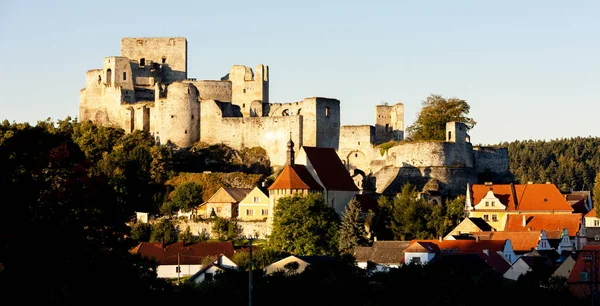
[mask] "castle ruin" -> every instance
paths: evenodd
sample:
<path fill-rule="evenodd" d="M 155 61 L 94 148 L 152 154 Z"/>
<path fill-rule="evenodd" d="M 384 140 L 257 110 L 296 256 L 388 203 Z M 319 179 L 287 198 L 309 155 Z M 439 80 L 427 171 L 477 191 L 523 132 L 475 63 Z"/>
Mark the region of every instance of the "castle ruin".
<path fill-rule="evenodd" d="M 297 146 L 334 147 L 350 172 L 363 174 L 356 181 L 361 189 L 366 182 L 375 186 L 378 191 L 390 191 L 399 178 L 435 178 L 452 185 L 450 190 L 464 189 L 466 182 L 475 183 L 478 171 L 495 171 L 500 173 L 508 169 L 508 156 L 495 150 L 474 150 L 469 141 L 465 125 L 449 123 L 446 130 L 450 133 L 446 142 L 408 143 L 392 147 L 382 155 L 377 145 L 391 140 L 400 141 L 404 139 L 404 107 L 402 103 L 376 106 L 375 125 L 340 126 L 340 100 L 322 97 L 309 97 L 297 102 L 271 103 L 269 99 L 269 67 L 261 64 L 253 68 L 235 64 L 226 75 L 218 80 L 199 80 L 188 78 L 187 39 L 181 37 L 121 38 L 121 55 L 105 57 L 102 68 L 87 71 L 85 87 L 80 92 L 79 117 L 81 121 L 90 120 L 97 124 L 125 129 L 126 134 L 136 130 L 143 130 L 154 136 L 158 143 L 171 145 L 176 148 L 187 148 L 199 141 L 211 144 L 222 143 L 236 149 L 247 147 L 261 147 L 265 149 L 274 169 L 286 164 L 286 145 L 290 138 Z M 481 162 L 476 161 L 479 155 Z"/>

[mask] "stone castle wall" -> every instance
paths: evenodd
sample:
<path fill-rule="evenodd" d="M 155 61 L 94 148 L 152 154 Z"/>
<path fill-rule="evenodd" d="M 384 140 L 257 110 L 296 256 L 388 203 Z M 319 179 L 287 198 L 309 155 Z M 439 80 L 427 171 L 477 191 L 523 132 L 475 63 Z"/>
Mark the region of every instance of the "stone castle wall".
<path fill-rule="evenodd" d="M 274 167 L 282 166 L 286 160 L 286 145 L 290 138 L 299 146 L 333 147 L 351 173 L 357 169 L 365 175 L 378 175 L 386 182 L 392 168 L 409 176 L 426 178 L 431 173 L 443 175 L 448 172 L 433 169 L 443 168 L 456 169 L 472 169 L 475 174 L 483 171 L 502 172 L 508 169 L 507 152 L 473 148 L 469 141 L 466 128 L 456 123 L 447 124 L 447 142 L 405 143 L 389 148 L 382 154 L 376 145 L 390 140 L 401 141 L 404 137 L 404 107 L 402 103 L 376 106 L 375 125 L 340 126 L 340 100 L 320 97 L 307 98 L 300 102 L 269 103 L 269 67 L 258 64 L 255 69 L 240 65 L 233 65 L 228 74 L 219 80 L 196 80 L 187 78 L 187 39 L 178 37 L 158 38 L 125 38 L 121 40 L 121 56 L 109 56 L 104 59 L 102 69 L 89 70 L 86 74 L 86 87 L 80 91 L 80 119 L 104 125 L 123 128 L 127 133 L 137 129 L 149 132 L 161 143 L 169 143 L 182 148 L 188 147 L 199 141 L 210 143 L 223 143 L 237 149 L 259 146 L 265 149 Z M 465 170 L 467 180 L 472 179 L 472 173 Z M 417 176 L 414 169 L 420 169 Z"/>
<path fill-rule="evenodd" d="M 158 63 L 163 66 L 163 77 L 162 82 L 166 84 L 187 79 L 187 40 L 182 37 L 142 37 L 140 38 L 121 38 L 121 56 L 138 63 L 143 58 L 147 66 L 151 62 Z"/>
<path fill-rule="evenodd" d="M 270 234 L 267 222 L 263 221 L 237 221 L 238 225 L 242 228 L 242 236 L 253 236 L 258 233 L 259 239 L 264 239 Z M 216 238 L 216 235 L 212 231 L 213 222 L 209 222 L 211 220 L 196 222 L 188 220 L 178 220 L 176 223 L 176 227 L 178 231 L 185 231 L 188 226 L 190 227 L 190 231 L 194 236 L 198 236 L 204 229 L 209 234 L 211 238 Z"/>

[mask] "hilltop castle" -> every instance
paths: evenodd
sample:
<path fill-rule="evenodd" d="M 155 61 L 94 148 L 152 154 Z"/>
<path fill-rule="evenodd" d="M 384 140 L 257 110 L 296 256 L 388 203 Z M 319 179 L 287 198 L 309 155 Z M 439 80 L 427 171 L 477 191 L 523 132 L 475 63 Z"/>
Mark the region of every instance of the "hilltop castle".
<path fill-rule="evenodd" d="M 187 76 L 187 39 L 180 37 L 161 37 L 157 38 L 121 38 L 121 55 L 105 57 L 102 68 L 86 71 L 86 87 L 81 90 L 79 116 L 81 121 L 90 120 L 95 123 L 124 129 L 128 133 L 138 129 L 151 133 L 159 143 L 181 148 L 189 147 L 199 141 L 210 143 L 222 143 L 236 149 L 259 146 L 265 149 L 274 167 L 282 167 L 286 161 L 286 145 L 290 138 L 298 147 L 307 146 L 334 148 L 350 172 L 354 171 L 357 185 L 369 184 L 384 192 L 391 192 L 389 186 L 394 184 L 394 175 L 410 167 L 412 175 L 437 178 L 448 181 L 453 175 L 439 169 L 444 168 L 459 169 L 460 182 L 476 183 L 476 173 L 481 170 L 501 172 L 508 169 L 508 156 L 492 157 L 490 162 L 488 154 L 479 159 L 486 162 L 475 167 L 473 148 L 467 140 L 466 127 L 458 123 L 448 124 L 450 134 L 446 143 L 406 144 L 392 148 L 383 154 L 374 146 L 391 140 L 400 141 L 404 139 L 404 107 L 402 103 L 376 106 L 375 125 L 340 126 L 340 101 L 332 98 L 310 97 L 297 102 L 270 103 L 269 98 L 269 67 L 262 64 L 252 68 L 235 64 L 226 75 L 218 80 L 196 80 Z"/>

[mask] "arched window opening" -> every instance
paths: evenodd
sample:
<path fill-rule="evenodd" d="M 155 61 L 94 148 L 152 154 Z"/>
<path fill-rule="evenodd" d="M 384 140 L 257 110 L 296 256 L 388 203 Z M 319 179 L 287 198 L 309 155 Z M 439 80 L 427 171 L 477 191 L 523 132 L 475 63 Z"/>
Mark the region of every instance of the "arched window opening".
<path fill-rule="evenodd" d="M 112 71 L 109 67 L 109 69 L 107 69 L 106 74 L 107 85 L 110 86 L 112 85 Z"/>

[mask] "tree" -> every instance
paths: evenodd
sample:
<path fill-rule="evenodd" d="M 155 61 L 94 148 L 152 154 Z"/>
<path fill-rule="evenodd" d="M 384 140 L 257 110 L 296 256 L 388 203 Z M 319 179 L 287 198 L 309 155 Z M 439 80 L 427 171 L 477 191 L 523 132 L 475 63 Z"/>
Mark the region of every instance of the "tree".
<path fill-rule="evenodd" d="M 365 228 L 365 218 L 363 215 L 360 202 L 354 197 L 348 204 L 342 217 L 339 232 L 339 250 L 342 252 L 346 252 L 358 246 L 365 246 L 369 243 L 368 234 Z"/>
<path fill-rule="evenodd" d="M 129 231 L 127 224 L 130 214 L 117 200 L 116 193 L 110 186 L 106 177 L 94 174 L 84 153 L 67 132 L 59 131 L 50 131 L 48 126 L 31 126 L 27 124 L 4 125 L 0 126 L 0 189 L 5 198 L 0 204 L 2 211 L 0 215 L 0 286 L 6 299 L 27 297 L 29 302 L 46 305 L 72 305 L 93 296 L 97 303 L 107 303 L 111 299 L 104 293 L 109 292 L 128 297 L 138 296 L 149 301 L 164 293 L 164 283 L 156 277 L 156 265 L 150 261 L 133 255 L 129 251 L 136 243 L 128 237 Z M 40 286 L 30 282 L 31 275 L 39 274 L 39 267 L 31 263 L 39 262 L 39 250 L 51 250 L 44 253 L 44 258 L 53 264 L 44 266 L 44 271 L 52 275 L 53 280 Z M 93 276 L 84 282 L 77 276 L 82 266 Z M 21 237 L 35 237 L 34 243 Z M 35 294 L 27 294 L 33 289 Z"/>
<path fill-rule="evenodd" d="M 197 239 L 196 239 L 192 233 L 189 225 L 188 225 L 185 230 L 186 231 L 181 232 L 178 237 L 178 240 L 184 243 L 184 244 L 188 244 L 195 243 Z"/>
<path fill-rule="evenodd" d="M 131 238 L 132 239 L 139 242 L 149 242 L 152 234 L 152 225 L 148 223 L 138 222 L 137 222 L 133 224 L 132 223 L 130 232 Z"/>
<path fill-rule="evenodd" d="M 212 228 L 213 233 L 215 234 L 218 240 L 223 241 L 228 241 L 237 239 L 242 235 L 243 229 L 235 220 L 227 219 L 220 217 L 215 217 Z"/>
<path fill-rule="evenodd" d="M 600 217 L 600 173 L 599 171 L 596 175 L 592 192 L 593 200 L 593 205 L 595 209 L 596 215 L 598 217 Z"/>
<path fill-rule="evenodd" d="M 187 212 L 191 211 L 200 204 L 202 203 L 203 195 L 203 189 L 198 183 L 194 182 L 186 182 L 181 184 L 176 187 L 173 193 L 173 197 L 171 201 L 173 205 L 176 209 L 179 209 L 183 212 Z"/>
<path fill-rule="evenodd" d="M 176 228 L 172 222 L 168 219 L 163 219 L 154 225 L 151 237 L 151 241 L 156 242 L 162 242 L 163 244 L 167 244 L 171 243 L 176 242 L 178 237 Z"/>
<path fill-rule="evenodd" d="M 327 205 L 321 193 L 310 193 L 306 195 L 300 195 L 296 194 L 278 199 L 274 212 L 272 233 L 268 242 L 268 247 L 298 255 L 337 255 L 338 251 L 338 229 L 340 222 L 339 216 L 335 210 Z"/>
<path fill-rule="evenodd" d="M 446 99 L 439 95 L 432 94 L 423 101 L 421 109 L 414 124 L 410 126 L 406 129 L 408 139 L 417 140 L 445 140 L 445 135 L 446 123 L 454 121 L 465 123 L 468 129 L 474 128 L 476 123 L 473 119 L 467 116 L 470 111 L 470 105 L 464 100 L 456 98 L 452 98 Z"/>

